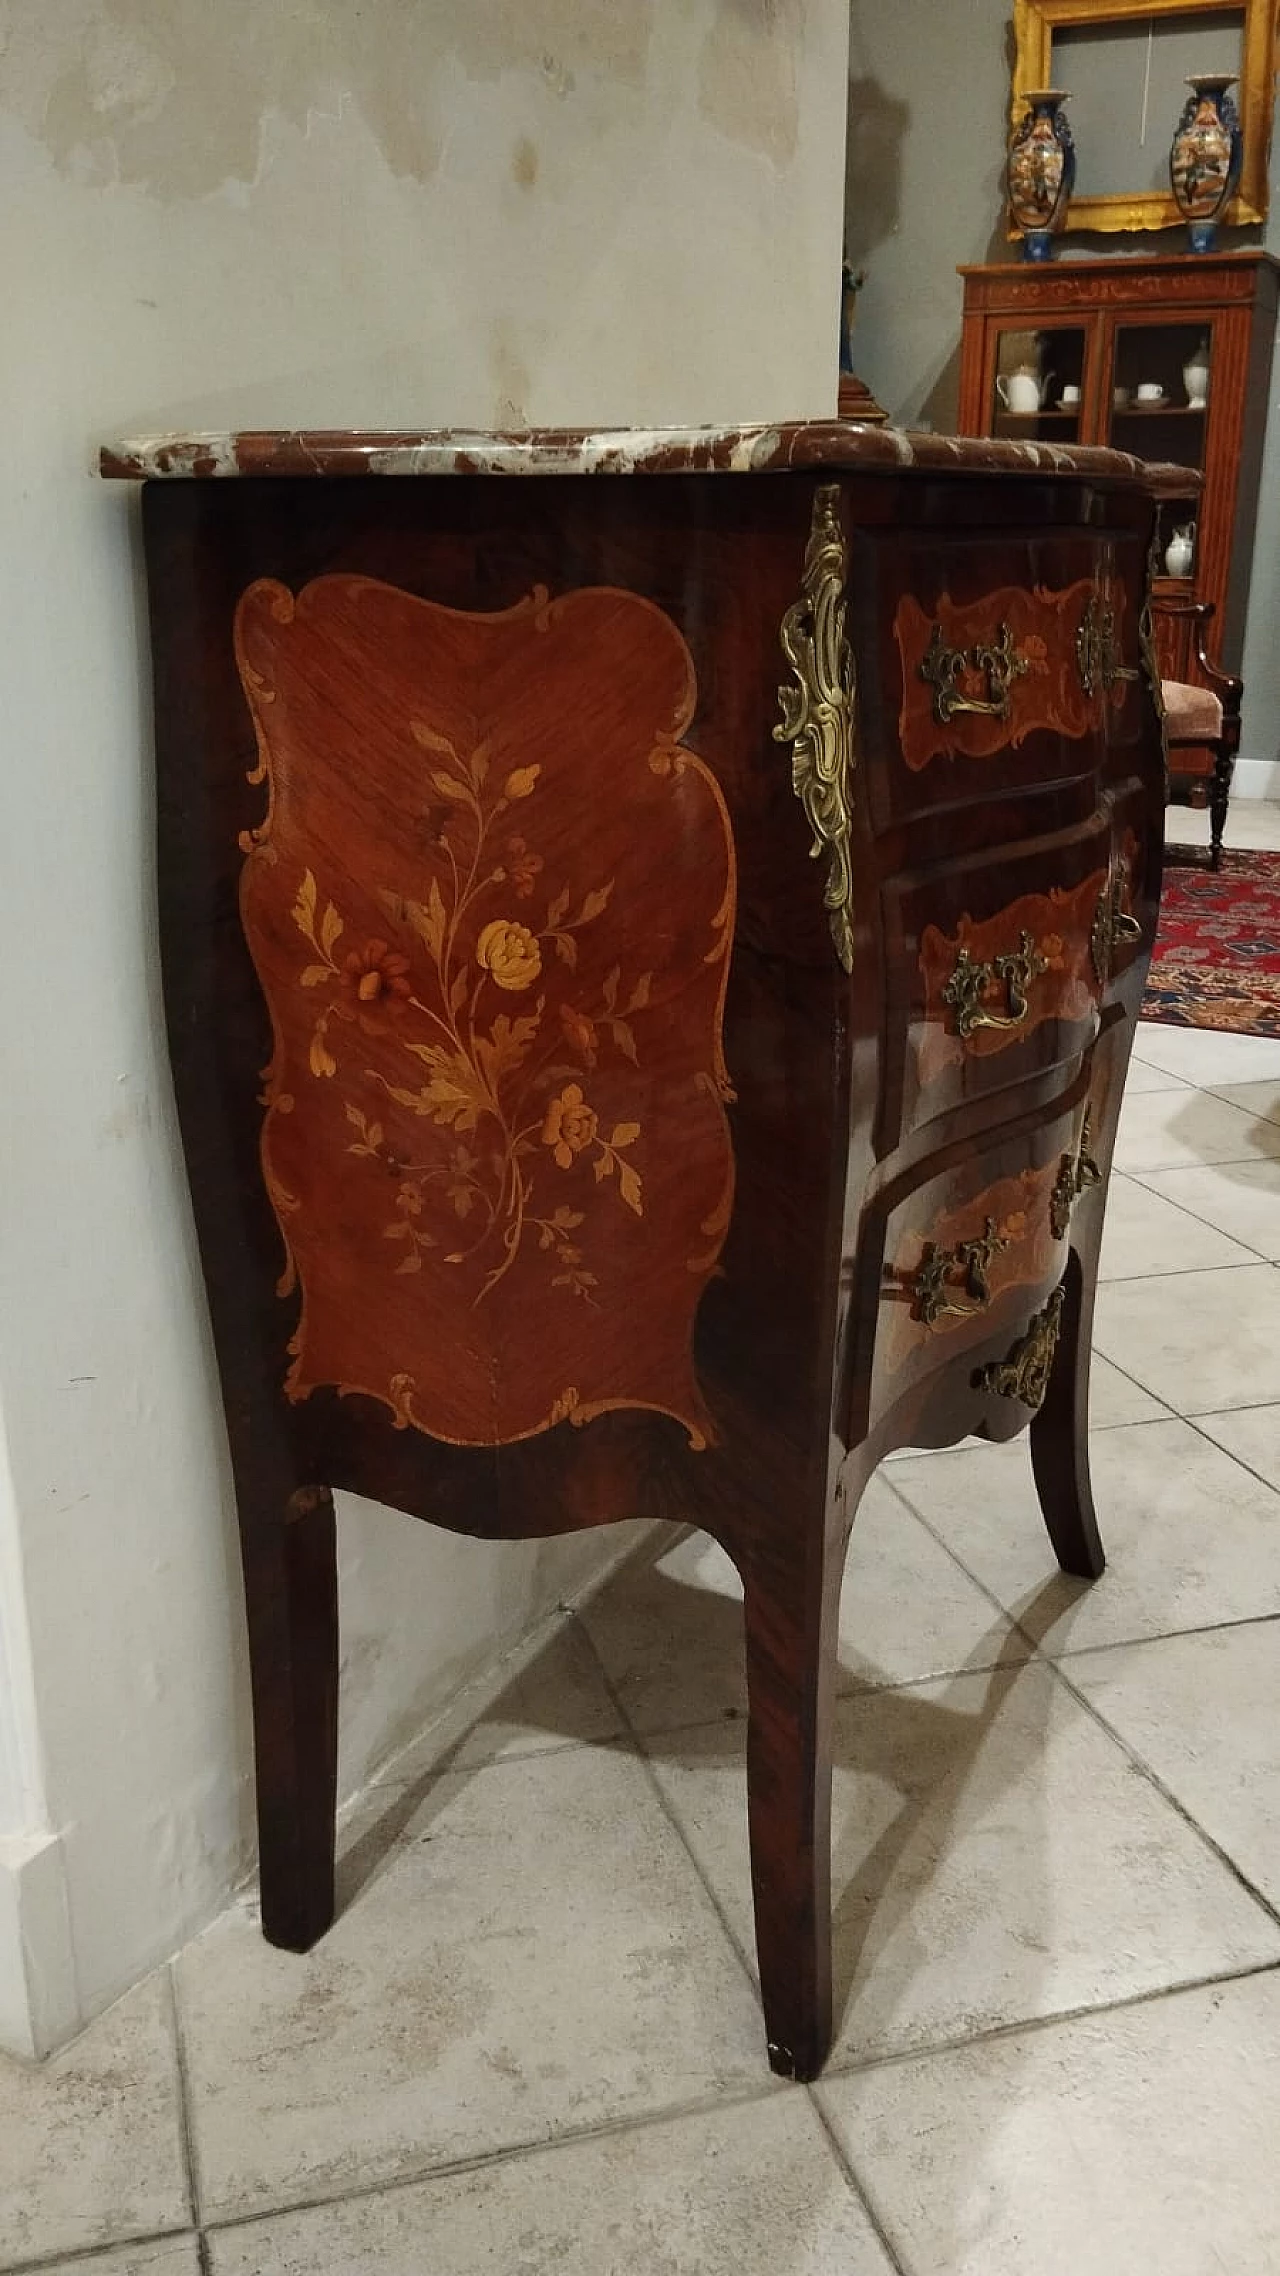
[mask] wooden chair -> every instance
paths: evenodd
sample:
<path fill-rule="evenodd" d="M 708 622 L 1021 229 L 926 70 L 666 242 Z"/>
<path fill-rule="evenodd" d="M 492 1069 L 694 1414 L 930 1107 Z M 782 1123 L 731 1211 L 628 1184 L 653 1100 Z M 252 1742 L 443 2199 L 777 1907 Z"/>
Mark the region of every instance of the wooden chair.
<path fill-rule="evenodd" d="M 1241 731 L 1242 679 L 1221 670 L 1206 653 L 1206 628 L 1215 611 L 1213 602 L 1156 598 L 1153 605 L 1158 616 L 1192 621 L 1188 639 L 1201 679 L 1198 683 L 1162 679 L 1164 744 L 1171 791 L 1174 783 L 1187 787 L 1188 804 L 1209 803 L 1211 837 L 1208 866 L 1220 869 L 1224 829 Z M 1193 849 L 1169 847 L 1165 859 L 1195 860 Z"/>

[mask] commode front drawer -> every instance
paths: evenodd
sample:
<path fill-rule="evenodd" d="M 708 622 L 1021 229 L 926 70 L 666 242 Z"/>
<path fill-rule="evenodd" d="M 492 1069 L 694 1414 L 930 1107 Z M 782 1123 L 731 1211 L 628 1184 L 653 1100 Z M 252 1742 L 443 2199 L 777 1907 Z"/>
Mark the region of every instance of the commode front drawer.
<path fill-rule="evenodd" d="M 1107 546 L 1080 536 L 1049 541 L 1022 540 L 1025 576 L 1010 581 L 1010 548 L 977 537 L 926 550 L 920 542 L 886 541 L 888 582 L 898 597 L 879 614 L 879 700 L 867 706 L 866 727 L 883 767 L 875 767 L 869 789 L 871 827 L 886 832 L 927 813 L 1005 794 L 1024 794 L 1091 774 L 1102 765 L 1113 716 L 1119 713 L 1139 665 L 1137 627 Z"/>
<path fill-rule="evenodd" d="M 1046 1114 L 976 1154 L 968 1153 L 901 1192 L 889 1187 L 883 1208 L 871 1207 L 860 1240 L 858 1274 L 861 1288 L 877 1291 L 867 1427 L 873 1429 L 885 1410 L 930 1374 L 972 1354 L 975 1364 L 997 1358 L 1026 1328 L 1063 1277 L 1073 1208 L 1091 1179 L 1088 1152 L 1089 1071 L 1087 1066 L 1062 1100 Z"/>
<path fill-rule="evenodd" d="M 876 1144 L 881 1156 L 941 1115 L 1079 1057 L 1096 1036 L 1098 1007 L 1108 974 L 1105 937 L 1112 884 L 1113 819 L 1105 808 L 1071 836 L 1016 849 L 999 846 L 887 882 L 881 890 L 885 946 L 884 1045 L 885 1082 Z"/>

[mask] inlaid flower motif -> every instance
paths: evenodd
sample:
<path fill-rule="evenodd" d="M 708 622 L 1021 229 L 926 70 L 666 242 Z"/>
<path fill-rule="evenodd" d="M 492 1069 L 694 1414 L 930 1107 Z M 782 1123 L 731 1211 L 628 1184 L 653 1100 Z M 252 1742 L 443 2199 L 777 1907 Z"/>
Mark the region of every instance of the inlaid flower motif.
<path fill-rule="evenodd" d="M 566 1038 L 588 1067 L 595 1067 L 598 1051 L 598 1031 L 593 1020 L 571 1003 L 561 1002 L 560 1019 Z"/>
<path fill-rule="evenodd" d="M 529 851 L 525 839 L 519 835 L 507 839 L 505 869 L 519 899 L 528 899 L 532 894 L 537 878 L 545 866 L 542 857 Z"/>
<path fill-rule="evenodd" d="M 354 994 L 359 1003 L 367 1007 L 383 1002 L 394 1005 L 407 999 L 412 993 L 409 971 L 409 959 L 392 949 L 384 939 L 371 939 L 362 949 L 348 953 L 343 964 L 343 986 Z"/>
<path fill-rule="evenodd" d="M 572 1167 L 575 1159 L 595 1142 L 598 1130 L 598 1116 L 585 1101 L 581 1086 L 571 1083 L 547 1107 L 541 1134 L 543 1144 L 552 1149 L 557 1166 L 567 1170 Z"/>
<path fill-rule="evenodd" d="M 542 968 L 541 948 L 533 933 L 521 923 L 506 919 L 494 919 L 484 926 L 477 940 L 475 954 L 477 964 L 490 975 L 499 987 L 510 992 L 521 992 L 528 989 L 537 978 Z"/>

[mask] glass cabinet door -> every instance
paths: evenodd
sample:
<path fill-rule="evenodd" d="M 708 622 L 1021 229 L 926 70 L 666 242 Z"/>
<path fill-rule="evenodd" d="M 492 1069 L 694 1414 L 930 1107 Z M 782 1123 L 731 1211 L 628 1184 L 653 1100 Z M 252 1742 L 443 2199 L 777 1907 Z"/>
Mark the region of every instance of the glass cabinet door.
<path fill-rule="evenodd" d="M 1068 443 L 1081 439 L 1087 331 L 1080 325 L 1060 325 L 1042 329 L 1000 328 L 996 334 L 987 432 L 1010 439 Z"/>
<path fill-rule="evenodd" d="M 1212 373 L 1212 327 L 1197 322 L 1117 324 L 1114 334 L 1108 440 L 1116 447 L 1141 458 L 1171 463 L 1204 472 Z M 1159 570 L 1163 577 L 1190 584 L 1195 568 L 1197 493 L 1192 485 L 1184 497 L 1161 500 L 1158 531 Z"/>

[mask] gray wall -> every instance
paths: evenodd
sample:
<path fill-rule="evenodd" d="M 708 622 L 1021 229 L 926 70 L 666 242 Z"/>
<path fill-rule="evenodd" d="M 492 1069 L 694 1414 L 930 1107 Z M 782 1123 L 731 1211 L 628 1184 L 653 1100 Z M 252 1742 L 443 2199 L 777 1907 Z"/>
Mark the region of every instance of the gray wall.
<path fill-rule="evenodd" d="M 1013 50 L 1009 0 L 852 0 L 846 212 L 849 259 L 866 273 L 854 331 L 854 364 L 885 408 L 904 425 L 955 426 L 962 302 L 957 264 L 1012 258 L 1004 227 L 1003 171 Z M 1272 374 L 1270 415 L 1244 662 L 1246 687 L 1243 790 L 1280 796 L 1280 363 Z M 1185 240 L 1169 231 L 1156 238 L 1065 239 L 1063 252 L 1106 254 L 1179 249 Z M 1280 160 L 1272 153 L 1272 214 L 1265 232 L 1235 232 L 1239 243 L 1262 242 L 1280 254 Z"/>

